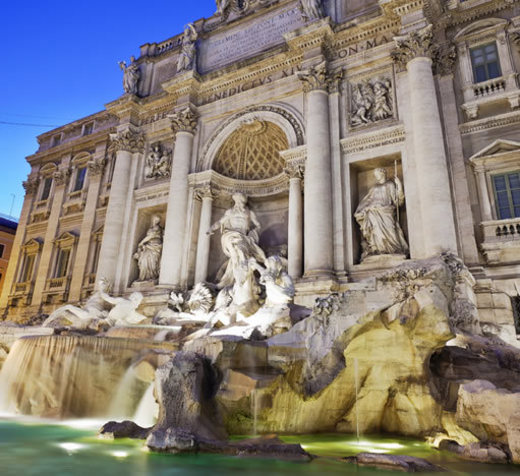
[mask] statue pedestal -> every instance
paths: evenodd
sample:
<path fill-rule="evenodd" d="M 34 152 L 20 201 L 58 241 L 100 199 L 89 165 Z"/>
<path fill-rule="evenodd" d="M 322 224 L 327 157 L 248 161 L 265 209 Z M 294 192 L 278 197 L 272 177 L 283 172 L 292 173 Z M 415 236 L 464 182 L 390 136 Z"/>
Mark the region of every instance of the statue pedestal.
<path fill-rule="evenodd" d="M 387 254 L 383 255 L 372 255 L 367 257 L 359 264 L 354 266 L 357 271 L 363 271 L 379 269 L 383 269 L 392 268 L 400 265 L 406 260 L 406 256 L 402 254 Z"/>

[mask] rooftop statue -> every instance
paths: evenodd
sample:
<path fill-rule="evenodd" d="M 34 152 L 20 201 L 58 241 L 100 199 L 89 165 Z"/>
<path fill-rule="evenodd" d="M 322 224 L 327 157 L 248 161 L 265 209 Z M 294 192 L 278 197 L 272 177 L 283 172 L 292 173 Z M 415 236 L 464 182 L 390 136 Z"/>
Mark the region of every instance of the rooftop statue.
<path fill-rule="evenodd" d="M 300 0 L 299 5 L 304 21 L 311 21 L 319 19 L 324 17 L 322 2 L 321 0 Z"/>
<path fill-rule="evenodd" d="M 125 61 L 121 61 L 118 63 L 121 69 L 124 73 L 123 78 L 123 86 L 125 93 L 129 94 L 138 95 L 138 85 L 140 77 L 140 71 L 138 66 L 135 62 L 135 58 L 133 55 L 131 58 L 131 64 L 127 66 Z"/>
<path fill-rule="evenodd" d="M 362 261 L 373 255 L 388 255 L 393 254 L 404 255 L 408 254 L 408 245 L 406 241 L 398 219 L 398 210 L 404 203 L 404 193 L 402 183 L 397 176 L 392 180 L 387 180 L 387 171 L 383 168 L 375 168 L 374 173 L 376 183 L 361 201 L 355 212 L 355 217 L 360 227 L 362 238 Z"/>
<path fill-rule="evenodd" d="M 177 72 L 190 71 L 194 69 L 195 62 L 196 56 L 196 45 L 195 43 L 198 37 L 198 35 L 193 24 L 191 23 L 186 26 L 182 37 L 181 50 L 177 64 Z"/>

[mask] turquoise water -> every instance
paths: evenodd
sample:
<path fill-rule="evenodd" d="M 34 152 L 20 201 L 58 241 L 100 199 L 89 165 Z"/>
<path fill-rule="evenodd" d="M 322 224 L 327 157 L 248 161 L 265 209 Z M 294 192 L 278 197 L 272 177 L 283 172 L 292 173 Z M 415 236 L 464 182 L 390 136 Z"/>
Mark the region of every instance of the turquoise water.
<path fill-rule="evenodd" d="M 0 421 L 0 476 L 49 475 L 123 476 L 144 475 L 232 475 L 236 474 L 259 475 L 287 475 L 358 474 L 362 476 L 392 474 L 392 472 L 362 468 L 339 461 L 335 458 L 356 454 L 361 451 L 375 451 L 424 457 L 447 468 L 452 474 L 503 474 L 520 473 L 519 469 L 513 466 L 479 465 L 459 461 L 451 455 L 432 450 L 423 443 L 412 440 L 389 438 L 362 438 L 359 444 L 353 436 L 329 435 L 283 436 L 286 442 L 300 442 L 309 453 L 323 456 L 309 463 L 293 463 L 274 460 L 230 457 L 217 455 L 163 455 L 146 452 L 141 441 L 126 440 L 110 441 L 97 439 L 96 434 L 101 422 L 80 422 L 65 424 L 5 419 Z"/>

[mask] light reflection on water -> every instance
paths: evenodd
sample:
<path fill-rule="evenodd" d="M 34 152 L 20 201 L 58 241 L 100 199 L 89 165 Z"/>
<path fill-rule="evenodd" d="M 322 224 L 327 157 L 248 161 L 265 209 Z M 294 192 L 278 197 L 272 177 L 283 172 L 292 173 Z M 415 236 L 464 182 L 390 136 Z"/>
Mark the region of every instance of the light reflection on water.
<path fill-rule="evenodd" d="M 388 472 L 359 467 L 339 461 L 338 458 L 366 451 L 402 454 L 424 457 L 435 463 L 448 468 L 451 474 L 508 474 L 519 471 L 515 468 L 458 462 L 453 456 L 430 449 L 425 443 L 406 439 L 364 437 L 358 442 L 355 437 L 347 435 L 316 435 L 282 436 L 286 442 L 300 442 L 308 452 L 322 457 L 310 463 L 293 463 L 282 461 L 200 454 L 196 455 L 167 455 L 155 454 L 144 451 L 142 442 L 128 439 L 114 441 L 97 439 L 96 434 L 101 425 L 99 421 L 45 422 L 32 419 L 0 420 L 0 472 L 1 476 L 50 475 L 99 476 L 121 474 L 125 476 L 156 475 L 243 475 L 262 476 L 299 474 L 300 475 L 357 474 L 362 476 L 392 474 Z"/>

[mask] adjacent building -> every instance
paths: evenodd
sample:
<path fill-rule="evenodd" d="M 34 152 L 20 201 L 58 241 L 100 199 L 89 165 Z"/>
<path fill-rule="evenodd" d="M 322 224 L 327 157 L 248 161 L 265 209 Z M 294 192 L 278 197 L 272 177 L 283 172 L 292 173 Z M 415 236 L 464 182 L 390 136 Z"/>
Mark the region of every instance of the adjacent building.
<path fill-rule="evenodd" d="M 225 259 L 218 236 L 206 233 L 230 206 L 233 193 L 245 193 L 260 222 L 259 244 L 266 253 L 283 254 L 296 285 L 298 302 L 310 304 L 317 296 L 339 291 L 408 259 L 420 259 L 444 252 L 458 253 L 475 278 L 475 296 L 483 328 L 515 341 L 520 277 L 520 4 L 510 0 L 367 0 L 233 0 L 218 3 L 218 11 L 210 18 L 197 20 L 183 32 L 164 41 L 142 45 L 140 57 L 123 64 L 125 93 L 98 113 L 39 136 L 39 150 L 27 159 L 32 169 L 25 184 L 26 195 L 0 305 L 0 312 L 9 319 L 22 320 L 38 312 L 48 313 L 64 302 L 79 302 L 91 293 L 98 278 L 108 278 L 116 295 L 139 290 L 145 294 L 147 313 L 165 304 L 171 289 L 186 289 L 201 281 L 214 282 Z M 399 226 L 406 242 L 397 253 L 384 253 L 366 238 L 370 230 L 360 213 L 360 205 L 381 181 L 399 178 L 405 199 L 395 199 L 388 226 Z M 163 228 L 161 256 L 153 279 L 142 280 L 136 251 L 155 220 Z"/>
<path fill-rule="evenodd" d="M 18 224 L 15 218 L 7 215 L 0 214 L 0 294 L 3 288 L 7 269 Z"/>

